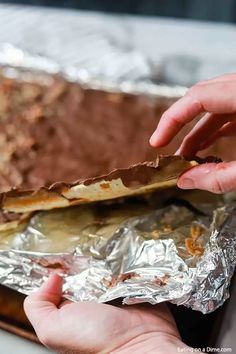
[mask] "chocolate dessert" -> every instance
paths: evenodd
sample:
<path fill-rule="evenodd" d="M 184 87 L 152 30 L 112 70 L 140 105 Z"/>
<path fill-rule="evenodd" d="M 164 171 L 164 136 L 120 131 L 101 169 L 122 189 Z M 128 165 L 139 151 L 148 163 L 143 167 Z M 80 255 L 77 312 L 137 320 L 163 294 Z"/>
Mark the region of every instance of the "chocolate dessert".
<path fill-rule="evenodd" d="M 148 141 L 150 136 L 167 104 L 150 98 L 120 93 L 110 93 L 81 88 L 78 84 L 68 82 L 58 77 L 51 77 L 43 82 L 23 82 L 1 76 L 0 81 L 0 192 L 7 191 L 14 187 L 20 187 L 24 189 L 34 189 L 60 181 L 71 183 L 79 179 L 98 176 L 111 171 L 115 168 L 124 168 L 141 161 L 156 159 L 156 151 L 150 147 Z"/>
<path fill-rule="evenodd" d="M 10 79 L 0 75 L 0 193 L 11 192 L 1 196 L 1 207 L 5 210 L 22 213 L 34 210 L 48 209 L 99 200 L 105 200 L 138 193 L 135 189 L 144 187 L 149 184 L 152 189 L 157 182 L 173 180 L 185 169 L 192 165 L 176 156 L 150 163 L 141 164 L 130 168 L 131 165 L 147 161 L 156 161 L 157 151 L 149 146 L 149 137 L 156 126 L 161 114 L 167 107 L 169 102 L 148 97 L 121 93 L 114 93 L 82 88 L 77 83 L 70 83 L 59 77 L 54 77 L 45 75 L 43 79 L 35 74 L 30 80 Z M 89 192 L 84 191 L 86 185 Z M 81 186 L 81 180 L 86 182 Z M 95 191 L 98 186 L 99 192 Z M 98 179 L 94 178 L 103 175 Z M 111 173 L 115 169 L 119 170 Z"/>

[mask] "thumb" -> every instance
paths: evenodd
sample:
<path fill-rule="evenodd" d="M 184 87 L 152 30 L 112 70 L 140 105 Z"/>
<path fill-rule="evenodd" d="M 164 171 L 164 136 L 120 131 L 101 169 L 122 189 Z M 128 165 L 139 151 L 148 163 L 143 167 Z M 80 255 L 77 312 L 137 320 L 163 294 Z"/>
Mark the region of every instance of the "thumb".
<path fill-rule="evenodd" d="M 50 318 L 50 315 L 57 311 L 57 306 L 61 303 L 62 289 L 63 279 L 59 275 L 54 273 L 49 278 L 36 293 L 32 294 L 25 299 L 24 306 L 25 313 L 32 324 L 36 332 L 38 332 L 40 326 L 44 324 L 45 318 L 47 318 L 47 322 Z"/>
<path fill-rule="evenodd" d="M 224 193 L 236 190 L 236 161 L 226 163 L 224 162 L 216 164 L 217 163 L 210 163 L 197 166 L 189 170 L 179 177 L 178 181 L 178 187 L 184 189 L 197 189 L 206 190 L 215 193 Z"/>

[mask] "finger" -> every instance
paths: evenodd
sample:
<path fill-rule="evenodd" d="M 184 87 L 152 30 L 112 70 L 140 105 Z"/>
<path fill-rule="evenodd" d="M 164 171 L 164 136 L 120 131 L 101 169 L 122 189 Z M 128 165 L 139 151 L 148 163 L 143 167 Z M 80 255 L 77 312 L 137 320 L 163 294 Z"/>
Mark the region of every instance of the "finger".
<path fill-rule="evenodd" d="M 214 144 L 217 139 L 224 137 L 229 137 L 236 136 L 236 121 L 234 122 L 228 123 L 224 125 L 221 129 L 211 136 L 200 146 L 199 151 L 207 148 L 213 144 Z"/>
<path fill-rule="evenodd" d="M 192 120 L 201 113 L 204 112 L 204 109 L 199 101 L 194 100 L 186 94 L 184 97 L 183 97 L 175 103 L 163 114 L 157 127 L 150 139 L 150 144 L 154 147 L 159 147 L 164 146 L 169 143 L 172 139 L 182 128 L 186 124 Z"/>
<path fill-rule="evenodd" d="M 49 278 L 37 292 L 27 297 L 24 303 L 24 307 L 26 314 L 36 331 L 37 332 L 45 318 L 49 319 L 49 315 L 57 310 L 57 306 L 60 304 L 62 292 L 62 287 L 63 281 L 61 277 L 57 274 L 52 274 Z"/>
<path fill-rule="evenodd" d="M 197 151 L 199 151 L 204 142 L 210 138 L 208 137 L 213 135 L 223 127 L 225 123 L 230 122 L 236 118 L 236 116 L 232 114 L 221 115 L 215 114 L 211 114 L 207 113 L 194 127 L 190 132 L 184 139 L 178 151 L 179 154 L 183 156 L 190 157 L 196 155 Z"/>
<path fill-rule="evenodd" d="M 178 180 L 178 187 L 184 189 L 197 189 L 206 190 L 217 194 L 224 193 L 232 191 L 236 189 L 236 161 L 232 162 L 226 163 L 223 162 L 218 164 L 212 163 L 200 165 L 193 168 L 182 175 Z"/>
<path fill-rule="evenodd" d="M 202 85 L 207 84 L 211 82 L 211 83 L 216 82 L 223 82 L 232 81 L 236 79 L 236 75 L 235 73 L 232 73 L 228 74 L 217 76 L 213 78 L 201 81 L 199 84 Z"/>
<path fill-rule="evenodd" d="M 235 96 L 236 82 L 210 82 L 205 85 L 198 84 L 192 87 L 184 97 L 179 100 L 164 113 L 159 123 L 157 128 L 150 139 L 150 144 L 155 147 L 160 147 L 168 144 L 181 129 L 186 124 L 202 113 L 207 112 L 218 114 L 228 114 L 236 112 L 236 103 Z"/>

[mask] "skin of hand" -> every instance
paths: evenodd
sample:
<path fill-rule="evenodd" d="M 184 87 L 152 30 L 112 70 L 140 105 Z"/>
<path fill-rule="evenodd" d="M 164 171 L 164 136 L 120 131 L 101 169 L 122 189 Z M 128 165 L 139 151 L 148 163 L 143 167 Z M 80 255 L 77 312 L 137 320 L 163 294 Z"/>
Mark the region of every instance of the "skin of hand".
<path fill-rule="evenodd" d="M 157 128 L 150 139 L 150 144 L 154 147 L 162 147 L 168 144 L 185 125 L 201 114 L 203 114 L 199 121 L 185 137 L 176 154 L 191 158 L 199 151 L 204 149 L 211 145 L 219 138 L 223 137 L 236 136 L 236 74 L 229 74 L 210 80 L 201 82 L 190 88 L 186 94 L 166 111 L 161 118 Z M 184 173 L 178 180 L 178 186 L 183 189 L 201 189 L 216 193 L 223 193 L 232 191 L 236 189 L 236 161 L 226 163 L 224 162 L 218 164 L 210 163 L 197 166 Z"/>
<path fill-rule="evenodd" d="M 173 354 L 178 352 L 178 348 L 188 348 L 181 341 L 173 318 L 165 304 L 161 304 L 154 306 L 145 304 L 128 306 L 122 306 L 118 307 L 107 304 L 101 304 L 93 302 L 87 302 L 73 303 L 69 301 L 62 301 L 62 278 L 56 274 L 52 274 L 44 285 L 35 293 L 27 297 L 24 304 L 25 311 L 36 332 L 41 342 L 49 348 L 57 352 L 65 354 L 110 353 L 121 353 L 128 354 L 133 352 L 137 354 L 150 353 L 164 353 Z"/>

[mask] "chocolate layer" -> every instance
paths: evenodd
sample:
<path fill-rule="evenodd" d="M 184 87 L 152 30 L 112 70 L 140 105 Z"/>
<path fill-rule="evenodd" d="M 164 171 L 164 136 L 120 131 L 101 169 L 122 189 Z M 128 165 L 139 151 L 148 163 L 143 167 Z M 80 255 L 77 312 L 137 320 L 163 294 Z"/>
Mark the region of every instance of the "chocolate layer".
<path fill-rule="evenodd" d="M 2 194 L 2 198 L 1 205 L 3 209 L 16 212 L 30 212 L 36 210 L 41 210 L 57 208 L 78 204 L 82 204 L 94 202 L 114 199 L 149 193 L 158 189 L 170 187 L 176 185 L 176 180 L 180 174 L 198 163 L 194 161 L 190 162 L 179 156 L 161 156 L 154 162 L 145 162 L 134 165 L 127 168 L 120 169 L 116 169 L 108 174 L 97 177 L 84 180 L 80 180 L 72 184 L 60 183 L 56 183 L 48 187 L 45 186 L 41 188 L 24 191 L 16 189 Z"/>
<path fill-rule="evenodd" d="M 158 156 L 156 161 L 147 161 L 121 169 L 116 169 L 108 174 L 93 178 L 88 179 L 82 182 L 86 186 L 103 181 L 112 182 L 110 181 L 121 179 L 124 186 L 131 189 L 139 188 L 145 186 L 147 186 L 153 183 L 162 182 L 166 182 L 173 179 L 177 178 L 177 176 L 192 165 L 189 162 L 180 157 L 174 156 Z M 109 188 L 109 184 L 103 183 L 102 182 L 101 186 L 104 190 Z"/>

